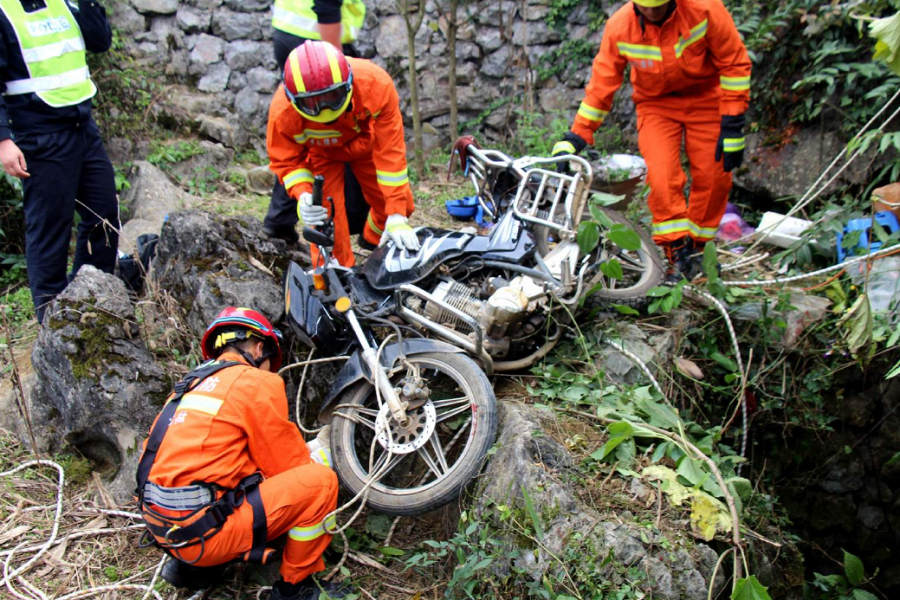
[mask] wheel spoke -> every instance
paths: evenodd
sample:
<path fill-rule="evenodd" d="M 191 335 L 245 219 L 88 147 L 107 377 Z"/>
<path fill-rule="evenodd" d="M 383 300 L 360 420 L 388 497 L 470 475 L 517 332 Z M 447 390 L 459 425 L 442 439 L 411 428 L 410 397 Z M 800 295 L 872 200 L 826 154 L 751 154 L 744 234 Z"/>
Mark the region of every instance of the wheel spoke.
<path fill-rule="evenodd" d="M 438 408 L 458 405 L 464 403 L 468 404 L 471 399 L 467 396 L 462 396 L 464 397 L 450 398 L 451 399 L 432 400 L 432 404 L 436 409 Z"/>
<path fill-rule="evenodd" d="M 449 471 L 449 469 L 445 454 L 440 441 L 439 436 L 436 430 L 429 439 L 430 444 L 434 450 L 438 463 L 445 473 Z"/>
<path fill-rule="evenodd" d="M 384 477 L 400 463 L 406 455 L 402 455 L 394 454 L 390 463 L 381 474 L 379 478 L 380 479 Z M 374 463 L 371 473 L 377 473 L 385 463 L 387 460 L 388 452 L 384 451 Z"/>
<path fill-rule="evenodd" d="M 644 263 L 638 259 L 633 258 L 625 254 L 620 254 L 616 256 L 620 261 L 623 270 L 642 271 L 646 270 L 646 265 L 642 264 Z"/>
<path fill-rule="evenodd" d="M 437 423 L 439 423 L 455 416 L 471 410 L 469 404 L 467 404 L 458 408 L 446 411 L 442 413 L 437 414 Z"/>
<path fill-rule="evenodd" d="M 359 408 L 355 408 L 353 413 L 350 413 L 354 421 L 367 427 L 377 432 L 376 421 L 367 419 L 362 415 L 368 415 L 371 413 L 375 414 L 371 416 L 377 416 L 377 411 L 372 411 L 368 409 Z"/>
<path fill-rule="evenodd" d="M 433 458 L 429 455 L 425 445 L 417 450 L 418 453 L 422 459 L 428 467 L 435 475 L 439 480 L 443 475 L 439 467 L 435 462 Z"/>
<path fill-rule="evenodd" d="M 378 410 L 363 407 L 359 407 L 354 409 L 359 413 L 373 417 L 377 418 L 380 413 Z"/>

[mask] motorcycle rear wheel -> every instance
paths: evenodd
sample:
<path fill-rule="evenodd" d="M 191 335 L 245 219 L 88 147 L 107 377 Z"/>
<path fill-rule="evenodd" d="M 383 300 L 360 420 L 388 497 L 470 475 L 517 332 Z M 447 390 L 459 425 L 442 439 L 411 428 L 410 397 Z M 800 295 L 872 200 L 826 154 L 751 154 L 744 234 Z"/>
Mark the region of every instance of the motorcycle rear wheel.
<path fill-rule="evenodd" d="M 408 356 L 407 360 L 429 387 L 429 396 L 423 405 L 407 412 L 412 422 L 421 424 L 419 433 L 432 433 L 425 439 L 417 438 L 415 429 L 392 435 L 391 442 L 376 439 L 379 414 L 384 415 L 384 410 L 379 408 L 374 387 L 367 382 L 355 386 L 340 398 L 332 422 L 331 444 L 334 467 L 341 482 L 355 495 L 366 486 L 370 471 L 376 473 L 385 468 L 385 474 L 369 488 L 367 502 L 370 508 L 389 515 L 403 516 L 416 515 L 431 511 L 455 500 L 481 469 L 486 455 L 496 437 L 498 417 L 494 392 L 487 377 L 472 359 L 463 354 L 426 353 Z M 384 445 L 395 445 L 400 441 L 419 447 L 407 454 L 389 454 Z M 396 385 L 409 374 L 409 369 L 402 369 L 390 379 Z"/>

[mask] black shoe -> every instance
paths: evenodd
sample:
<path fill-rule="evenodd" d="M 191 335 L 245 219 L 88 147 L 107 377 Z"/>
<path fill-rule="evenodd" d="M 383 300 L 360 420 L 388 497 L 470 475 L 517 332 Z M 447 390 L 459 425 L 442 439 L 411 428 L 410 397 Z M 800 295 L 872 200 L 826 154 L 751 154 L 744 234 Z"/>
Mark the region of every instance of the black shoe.
<path fill-rule="evenodd" d="M 273 238 L 281 239 L 292 245 L 299 243 L 300 236 L 293 225 L 278 225 L 276 226 L 264 226 L 264 232 L 268 237 Z"/>
<path fill-rule="evenodd" d="M 694 253 L 694 243 L 691 237 L 685 237 L 668 243 L 661 244 L 665 252 L 668 263 L 666 278 L 666 283 L 676 284 L 683 279 L 691 280 L 699 271 L 700 263 L 695 260 L 692 256 Z"/>
<path fill-rule="evenodd" d="M 199 567 L 188 564 L 170 557 L 161 570 L 161 577 L 175 587 L 193 590 L 199 590 L 213 586 L 222 580 L 227 569 L 227 564 L 205 567 Z"/>
<path fill-rule="evenodd" d="M 361 248 L 370 251 L 374 251 L 378 246 L 377 244 L 373 244 L 366 239 L 362 233 L 360 233 L 357 238 L 358 243 Z"/>
<path fill-rule="evenodd" d="M 326 598 L 337 600 L 345 598 L 352 590 L 349 586 L 331 582 L 318 582 L 310 576 L 298 583 L 291 584 L 279 579 L 272 587 L 268 600 L 319 600 L 320 596 Z"/>

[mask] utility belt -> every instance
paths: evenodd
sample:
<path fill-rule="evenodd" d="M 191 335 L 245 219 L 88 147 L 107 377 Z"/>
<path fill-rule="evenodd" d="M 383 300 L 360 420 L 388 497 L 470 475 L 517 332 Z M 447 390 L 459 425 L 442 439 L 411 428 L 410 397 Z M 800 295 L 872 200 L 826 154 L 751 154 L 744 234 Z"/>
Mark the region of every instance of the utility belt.
<path fill-rule="evenodd" d="M 267 520 L 259 490 L 262 476 L 258 473 L 245 477 L 235 488 L 225 491 L 217 500 L 215 495 L 223 490 L 218 486 L 203 483 L 168 489 L 150 482 L 149 477 L 156 455 L 184 395 L 203 380 L 221 370 L 241 363 L 213 361 L 202 365 L 189 373 L 175 385 L 173 397 L 167 402 L 151 431 L 136 474 L 138 503 L 147 527 L 141 546 L 156 545 L 177 559 L 188 564 L 196 563 L 203 556 L 206 541 L 221 531 L 227 520 L 246 500 L 253 509 L 252 549 L 244 557 L 246 561 L 265 563 L 273 551 L 266 549 L 267 535 Z M 193 561 L 183 560 L 178 551 L 200 544 L 200 551 Z M 177 517 L 162 514 L 149 505 L 172 511 L 189 511 L 188 515 Z"/>
<path fill-rule="evenodd" d="M 177 559 L 188 564 L 196 563 L 203 556 L 206 541 L 221 531 L 227 520 L 245 501 L 251 506 L 253 513 L 253 541 L 251 549 L 244 557 L 245 561 L 265 563 L 273 551 L 266 548 L 267 534 L 267 521 L 258 486 L 264 478 L 257 473 L 244 478 L 235 488 L 227 491 L 216 500 L 216 493 L 222 490 L 219 486 L 203 484 L 172 488 L 167 488 L 147 481 L 139 497 L 139 504 L 147 529 L 154 540 L 144 545 L 156 545 Z M 199 545 L 202 549 L 193 561 L 185 560 L 179 552 L 183 549 Z M 161 513 L 153 507 L 174 511 L 189 512 L 185 515 L 177 517 Z"/>

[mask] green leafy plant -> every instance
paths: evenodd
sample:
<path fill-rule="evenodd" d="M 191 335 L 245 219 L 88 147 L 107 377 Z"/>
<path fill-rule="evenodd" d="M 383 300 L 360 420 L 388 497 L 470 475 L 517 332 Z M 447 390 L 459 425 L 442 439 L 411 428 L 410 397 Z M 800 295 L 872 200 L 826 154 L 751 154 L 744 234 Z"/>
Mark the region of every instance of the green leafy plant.
<path fill-rule="evenodd" d="M 877 600 L 876 596 L 860 587 L 868 583 L 869 579 L 865 575 L 864 565 L 858 557 L 845 550 L 843 558 L 844 574 L 823 575 L 818 573 L 814 573 L 814 580 L 807 583 L 813 591 L 813 599 L 818 600 Z M 873 576 L 877 575 L 877 571 Z"/>

